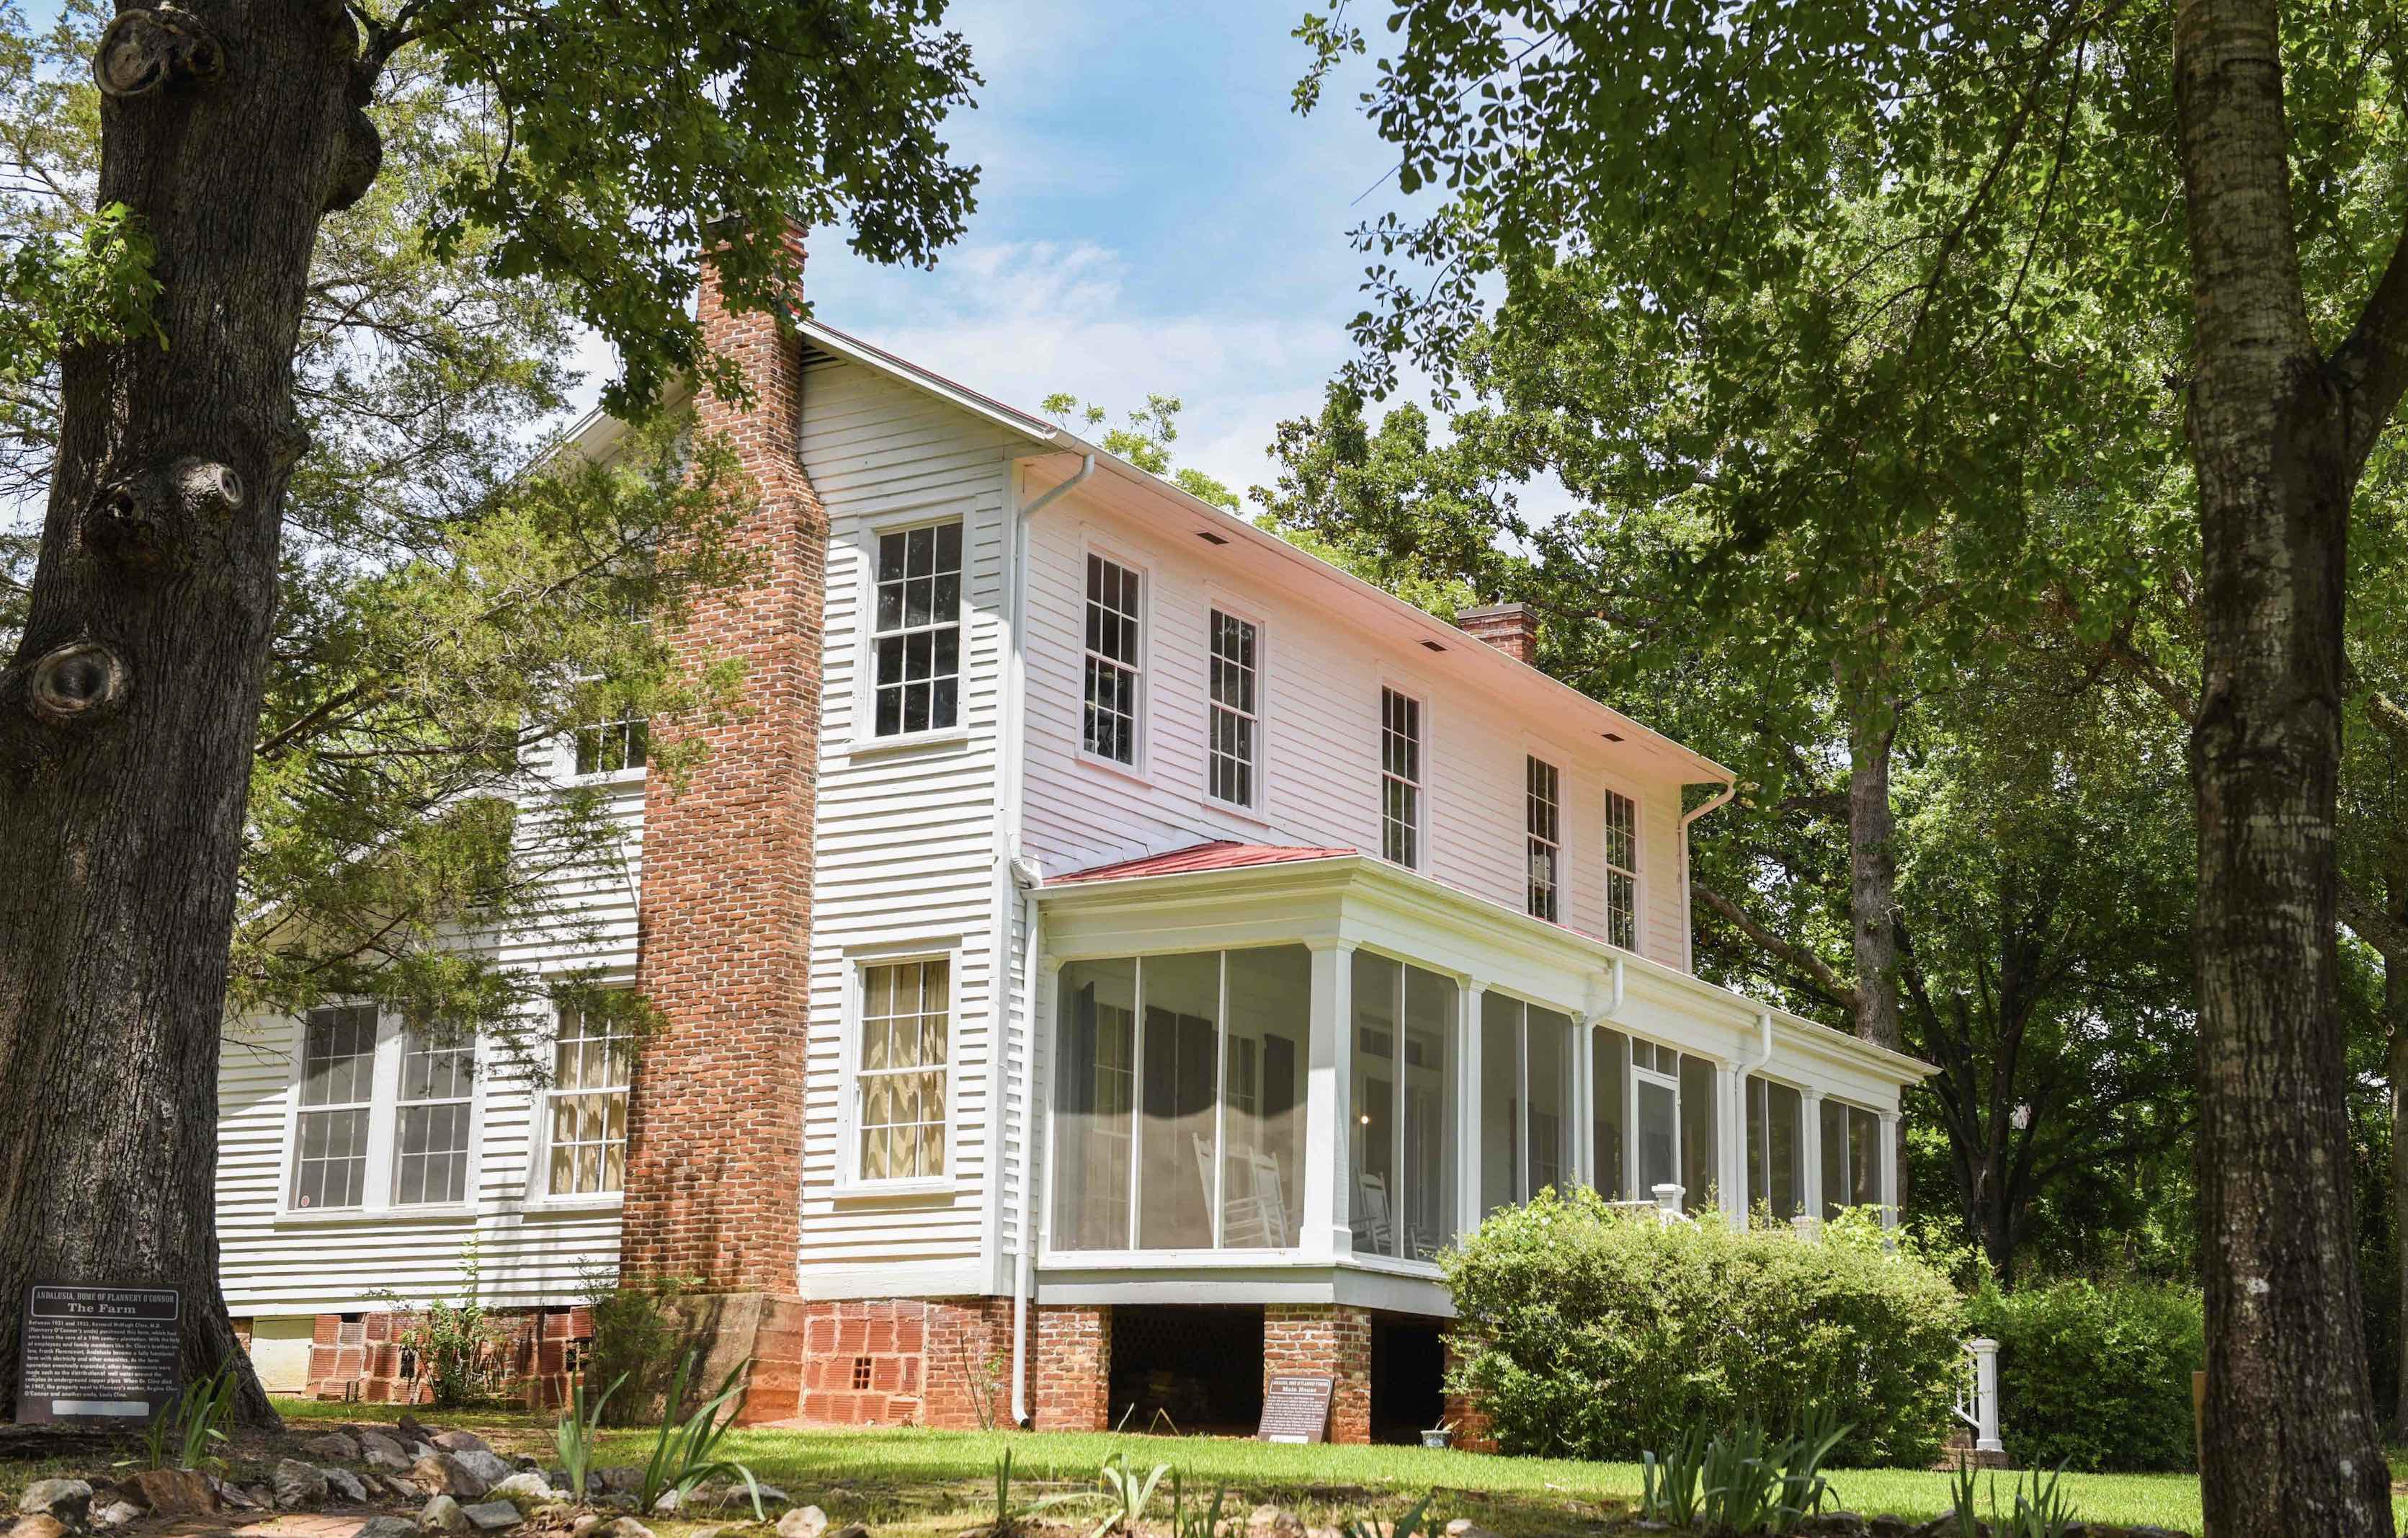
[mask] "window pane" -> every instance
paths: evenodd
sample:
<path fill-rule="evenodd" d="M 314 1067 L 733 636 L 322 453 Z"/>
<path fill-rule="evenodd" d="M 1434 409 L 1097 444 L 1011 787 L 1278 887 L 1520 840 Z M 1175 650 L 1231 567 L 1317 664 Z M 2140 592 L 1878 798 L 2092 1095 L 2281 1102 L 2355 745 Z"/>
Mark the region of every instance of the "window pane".
<path fill-rule="evenodd" d="M 336 1105 L 365 1102 L 370 1096 L 378 1021 L 375 1006 L 354 1006 L 310 1012 L 306 1024 L 302 1104 L 307 1105 Z"/>
<path fill-rule="evenodd" d="M 1136 962 L 1128 959 L 1069 963 L 1061 972 L 1052 1242 L 1063 1249 L 1126 1249 L 1130 1243 L 1128 1199 L 1135 1093 Z"/>
<path fill-rule="evenodd" d="M 1141 1248 L 1205 1248 L 1212 1244 L 1215 1079 L 1219 1046 L 1220 955 L 1215 952 L 1145 957 L 1140 973 L 1143 1029 L 1140 1054 L 1143 1082 L 1138 1241 Z"/>
<path fill-rule="evenodd" d="M 1678 1094 L 1671 1086 L 1655 1079 L 1639 1079 L 1635 1087 L 1640 1198 L 1654 1200 L 1656 1186 L 1678 1183 Z"/>
<path fill-rule="evenodd" d="M 358 1109 L 302 1113 L 300 1133 L 301 1151 L 295 1173 L 294 1206 L 300 1209 L 357 1207 L 364 1201 L 368 1111 Z"/>
<path fill-rule="evenodd" d="M 1820 1149 L 1822 1171 L 1823 1216 L 1830 1218 L 1851 1203 L 1848 1148 L 1848 1108 L 1842 1103 L 1827 1099 L 1820 1102 Z"/>
<path fill-rule="evenodd" d="M 1859 1206 L 1884 1203 L 1885 1199 L 1881 1189 L 1880 1123 L 1876 1114 L 1855 1107 L 1848 1107 L 1848 1148 L 1851 1180 L 1851 1202 Z"/>
<path fill-rule="evenodd" d="M 1222 1180 L 1222 1243 L 1224 1247 L 1294 1247 L 1300 1237 L 1307 1056 L 1312 986 L 1312 953 L 1302 945 L 1236 950 L 1226 954 L 1227 1009 Z"/>
<path fill-rule="evenodd" d="M 1682 1157 L 1686 1210 L 1693 1212 L 1705 1211 L 1713 1198 L 1718 1178 L 1715 1102 L 1716 1073 L 1713 1064 L 1706 1058 L 1684 1055 L 1680 1059 Z"/>
<path fill-rule="evenodd" d="M 1481 1024 L 1480 1169 L 1484 1216 L 1522 1200 L 1522 1156 L 1525 1144 L 1521 1132 L 1522 1033 L 1525 1007 L 1520 1000 L 1492 991 L 1483 996 Z"/>
<path fill-rule="evenodd" d="M 1384 956 L 1358 949 L 1353 956 L 1350 1083 L 1352 1104 L 1348 1135 L 1352 1187 L 1349 1198 L 1353 1249 L 1362 1252 L 1396 1256 L 1400 1245 L 1398 1196 L 1396 1098 L 1402 981 L 1402 967 Z"/>
<path fill-rule="evenodd" d="M 1595 1029 L 1592 1049 L 1592 1171 L 1595 1187 L 1609 1200 L 1627 1200 L 1637 1194 L 1627 1188 L 1624 1171 L 1627 1039 L 1618 1032 L 1601 1027 Z"/>

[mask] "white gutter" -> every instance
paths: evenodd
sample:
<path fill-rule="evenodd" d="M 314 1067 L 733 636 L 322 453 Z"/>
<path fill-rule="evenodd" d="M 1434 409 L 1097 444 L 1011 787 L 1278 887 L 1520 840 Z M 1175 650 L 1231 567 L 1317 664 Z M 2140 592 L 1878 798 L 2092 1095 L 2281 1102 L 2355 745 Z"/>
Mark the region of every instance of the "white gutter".
<path fill-rule="evenodd" d="M 1043 881 L 1041 867 L 1020 850 L 1024 761 L 1025 665 L 1025 643 L 1032 519 L 1039 511 L 1095 474 L 1095 454 L 1085 453 L 1080 470 L 1023 508 L 1015 521 L 1010 644 L 1007 675 L 1005 749 L 1000 799 L 1008 833 L 1010 876 L 1021 892 L 1024 922 L 1021 988 L 1024 1014 L 1015 1067 L 1024 1115 L 1012 1301 L 1011 1414 L 1015 1426 L 1030 1426 L 1025 1319 L 1033 1292 L 1036 1116 L 1033 1078 L 1037 1001 L 1038 959 L 1041 951 L 1041 915 L 1037 894 Z"/>

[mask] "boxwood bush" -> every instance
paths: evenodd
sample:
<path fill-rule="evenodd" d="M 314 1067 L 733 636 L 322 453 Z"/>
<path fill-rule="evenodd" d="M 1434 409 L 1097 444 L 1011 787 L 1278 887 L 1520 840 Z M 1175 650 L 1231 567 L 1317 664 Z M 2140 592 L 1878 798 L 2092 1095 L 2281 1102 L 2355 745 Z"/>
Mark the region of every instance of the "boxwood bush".
<path fill-rule="evenodd" d="M 1669 1448 L 1694 1425 L 1729 1426 L 1747 1416 L 1778 1430 L 1802 1409 L 1829 1405 L 1853 1428 L 1833 1459 L 1842 1465 L 1928 1465 L 1946 1435 L 1967 1330 L 1962 1299 L 1939 1267 L 1888 1244 L 1870 1219 L 1841 1218 L 1812 1243 L 1781 1228 L 1737 1232 L 1719 1221 L 1671 1224 L 1612 1208 L 1583 1188 L 1498 1212 L 1444 1259 L 1457 1315 L 1455 1389 L 1476 1397 L 1506 1451 L 1622 1459 Z"/>
<path fill-rule="evenodd" d="M 1970 1304 L 1973 1331 L 2000 1341 L 2001 1431 L 2010 1455 L 2018 1467 L 2068 1466 L 2082 1471 L 2141 1472 L 2188 1470 L 2196 1464 L 2190 1376 L 2204 1361 L 2203 1302 L 2196 1288 L 2146 1282 L 2074 1280 L 2003 1292 L 1985 1287 Z"/>

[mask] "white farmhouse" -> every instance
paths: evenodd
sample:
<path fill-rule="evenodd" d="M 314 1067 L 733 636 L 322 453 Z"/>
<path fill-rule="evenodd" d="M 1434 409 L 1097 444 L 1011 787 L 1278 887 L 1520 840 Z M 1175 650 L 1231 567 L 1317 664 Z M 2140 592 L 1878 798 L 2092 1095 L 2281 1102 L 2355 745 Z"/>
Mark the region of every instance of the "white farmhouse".
<path fill-rule="evenodd" d="M 644 777 L 642 724 L 602 726 L 559 751 L 623 797 L 626 865 L 572 894 L 603 933 L 599 951 L 498 936 L 530 968 L 603 965 L 666 1015 L 640 1061 L 577 1017 L 557 1020 L 557 1073 L 532 1091 L 357 1008 L 248 1023 L 226 1054 L 220 1193 L 225 1292 L 272 1389 L 336 1396 L 412 1396 L 417 1370 L 395 1343 L 394 1302 L 446 1295 L 474 1237 L 484 1301 L 519 1320 L 531 1392 L 555 1391 L 588 1330 L 581 1303 L 597 1274 L 693 1277 L 718 1294 L 722 1343 L 754 1361 L 747 1421 L 1103 1426 L 1251 1427 L 1271 1372 L 1333 1375 L 1332 1436 L 1358 1441 L 1442 1418 L 1442 1248 L 1496 1206 L 1578 1182 L 1622 1200 L 1800 1215 L 1892 1200 L 1899 1092 L 1928 1067 L 1701 981 L 1690 972 L 1689 827 L 1729 796 L 1729 771 L 1535 670 L 1530 616 L 1499 607 L 1446 625 L 1079 438 L 825 325 L 728 315 L 705 294 L 707 330 L 753 381 L 752 412 L 700 401 L 705 426 L 731 433 L 764 496 L 743 533 L 767 560 L 759 585 L 698 608 L 681 647 L 745 660 L 749 712 L 737 720 L 649 723 L 652 742 L 700 734 L 710 755 L 681 791 Z M 580 442 L 606 453 L 616 428 L 601 422 Z"/>

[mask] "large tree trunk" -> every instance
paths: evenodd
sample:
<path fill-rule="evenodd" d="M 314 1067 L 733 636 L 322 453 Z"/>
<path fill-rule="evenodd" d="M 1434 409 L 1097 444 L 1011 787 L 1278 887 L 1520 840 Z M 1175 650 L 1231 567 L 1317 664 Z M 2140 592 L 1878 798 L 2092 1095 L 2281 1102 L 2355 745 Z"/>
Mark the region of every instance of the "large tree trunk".
<path fill-rule="evenodd" d="M 2385 1016 L 2388 1038 L 2392 1241 L 2400 1292 L 2397 1301 L 2400 1338 L 2396 1344 L 2400 1375 L 2395 1414 L 2395 1436 L 2408 1436 L 2408 954 L 2385 956 Z M 2408 919 L 2408 889 L 2401 889 L 2402 916 Z"/>
<path fill-rule="evenodd" d="M 1890 791 L 1890 764 L 1896 730 L 1896 709 L 1875 690 L 1863 689 L 1845 695 L 1850 738 L 1849 803 L 1852 940 L 1856 980 L 1856 1034 L 1892 1050 L 1904 1051 L 1899 983 L 1894 817 Z"/>
<path fill-rule="evenodd" d="M 2371 1398 L 2354 1265 L 2344 1032 L 2337 1006 L 2334 818 L 2339 759 L 2345 528 L 2355 471 L 2346 406 L 2315 347 L 2303 300 L 2290 203 L 2276 7 L 2272 0 L 2182 0 L 2176 18 L 2174 64 L 2197 325 L 2189 415 L 2203 530 L 2204 680 L 2191 749 L 2200 839 L 2196 942 L 2200 1010 L 2200 1188 L 2206 1277 L 2209 1389 L 2202 1476 L 2206 1523 L 2218 1538 L 2391 1533 L 2388 1477 Z"/>
<path fill-rule="evenodd" d="M 219 1286 L 214 1202 L 219 1049 L 242 818 L 274 609 L 282 494 L 301 440 L 292 410 L 292 370 L 305 282 L 321 211 L 355 196 L 375 175 L 374 139 L 351 95 L 357 32 L 337 0 L 186 0 L 186 9 L 121 10 L 100 49 L 103 142 L 99 199 L 130 205 L 155 243 L 165 338 L 76 350 L 63 359 L 61 444 L 23 640 L 0 689 L 0 1397 L 15 1393 L 22 1288 L 35 1279 L 177 1286 L 186 1298 L 183 1362 L 188 1377 L 242 1358 Z M 274 1418 L 244 1361 L 239 1405 L 247 1419 Z"/>

